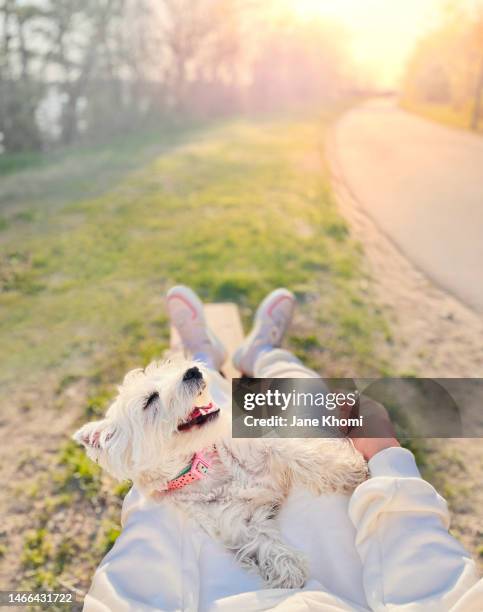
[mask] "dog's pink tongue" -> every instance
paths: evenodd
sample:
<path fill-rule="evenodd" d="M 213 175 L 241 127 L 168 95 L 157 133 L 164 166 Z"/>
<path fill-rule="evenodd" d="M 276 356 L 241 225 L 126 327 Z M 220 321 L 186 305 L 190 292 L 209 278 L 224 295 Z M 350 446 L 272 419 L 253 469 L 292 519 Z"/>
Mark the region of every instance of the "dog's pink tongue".
<path fill-rule="evenodd" d="M 200 416 L 207 414 L 212 411 L 213 406 L 212 403 L 211 403 L 204 407 L 197 407 L 191 412 L 190 416 L 190 420 L 194 419 Z"/>

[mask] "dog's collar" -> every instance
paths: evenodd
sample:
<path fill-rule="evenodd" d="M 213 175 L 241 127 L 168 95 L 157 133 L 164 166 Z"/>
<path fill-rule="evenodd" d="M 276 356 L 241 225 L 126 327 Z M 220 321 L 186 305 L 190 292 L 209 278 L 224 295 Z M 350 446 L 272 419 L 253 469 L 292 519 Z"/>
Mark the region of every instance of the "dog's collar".
<path fill-rule="evenodd" d="M 204 450 L 195 453 L 189 465 L 185 468 L 172 480 L 168 481 L 166 490 L 169 491 L 181 489 L 185 486 L 197 481 L 203 478 L 207 475 L 212 464 L 212 459 L 214 454 L 213 450 L 202 449 Z"/>

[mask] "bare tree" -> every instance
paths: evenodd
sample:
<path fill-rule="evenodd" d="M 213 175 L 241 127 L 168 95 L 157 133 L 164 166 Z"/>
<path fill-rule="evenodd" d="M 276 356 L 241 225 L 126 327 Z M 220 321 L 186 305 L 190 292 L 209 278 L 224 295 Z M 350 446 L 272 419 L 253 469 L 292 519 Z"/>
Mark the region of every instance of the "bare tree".
<path fill-rule="evenodd" d="M 122 14 L 123 0 L 87 1 L 80 3 L 70 0 L 50 0 L 46 13 L 49 23 L 49 35 L 50 51 L 47 56 L 48 63 L 57 67 L 59 74 L 58 82 L 64 99 L 61 120 L 61 139 L 64 144 L 69 144 L 78 137 L 79 124 L 80 102 L 85 95 L 97 64 L 101 63 L 104 51 L 104 60 L 109 49 L 107 41 L 110 23 Z"/>
<path fill-rule="evenodd" d="M 309 91 L 329 90 L 340 76 L 339 49 L 324 29 L 299 30 L 297 35 L 280 30 L 274 37 L 263 20 L 264 10 L 253 0 L 82 0 L 0 0 L 0 131 L 6 151 L 31 150 L 54 141 L 68 145 L 82 138 L 107 137 L 147 119 L 174 114 L 185 117 L 224 114 L 238 110 L 247 93 L 251 75 L 256 84 L 276 94 L 266 99 L 269 103 L 289 102 Z M 280 58 L 280 66 L 274 65 L 272 52 L 275 48 Z M 256 49 L 264 56 L 255 61 Z M 256 38 L 265 39 L 265 45 L 256 43 Z M 287 51 L 287 40 L 292 47 Z M 39 128 L 39 116 L 43 133 Z"/>
<path fill-rule="evenodd" d="M 212 82 L 220 80 L 221 74 L 229 66 L 232 71 L 236 63 L 240 47 L 236 23 L 240 5 L 235 0 L 163 0 L 158 15 L 159 30 L 158 37 L 159 48 L 167 50 L 163 77 L 167 83 L 172 106 L 179 112 L 187 111 L 190 84 L 206 79 Z"/>
<path fill-rule="evenodd" d="M 2 135 L 2 147 L 8 151 L 18 151 L 33 150 L 41 148 L 41 136 L 36 121 L 35 113 L 39 100 L 42 95 L 42 84 L 40 80 L 31 74 L 30 65 L 32 60 L 37 53 L 27 45 L 27 40 L 34 30 L 35 25 L 42 13 L 40 9 L 33 4 L 18 3 L 14 0 L 5 0 L 0 9 L 2 24 L 0 44 L 0 131 Z"/>

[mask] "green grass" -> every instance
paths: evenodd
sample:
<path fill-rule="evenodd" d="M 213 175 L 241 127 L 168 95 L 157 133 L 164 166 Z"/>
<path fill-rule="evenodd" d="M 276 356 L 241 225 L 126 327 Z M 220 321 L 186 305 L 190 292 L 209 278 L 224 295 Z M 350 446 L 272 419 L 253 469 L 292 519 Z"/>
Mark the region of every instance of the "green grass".
<path fill-rule="evenodd" d="M 33 168 L 45 165 L 47 161 L 45 155 L 40 152 L 29 152 L 25 153 L 20 153 L 5 155 L 0 155 L 0 176 L 4 176 L 11 173 L 16 173 L 21 170 Z"/>
<path fill-rule="evenodd" d="M 150 130 L 119 136 L 113 143 L 88 147 L 84 146 L 47 153 L 34 153 L 11 155 L 0 155 L 0 241 L 6 229 L 20 231 L 29 227 L 29 221 L 34 221 L 36 226 L 48 224 L 53 214 L 79 201 L 91 198 L 103 193 L 122 180 L 126 174 L 146 165 L 160 154 L 180 145 L 186 138 L 193 139 L 198 128 L 194 124 L 181 127 L 174 124 L 170 126 L 155 126 Z"/>
<path fill-rule="evenodd" d="M 365 289 L 367 283 L 360 247 L 354 243 L 332 197 L 324 157 L 324 138 L 332 113 L 315 117 L 241 120 L 170 135 L 166 140 L 153 135 L 142 144 L 142 139 L 100 150 L 68 153 L 65 159 L 12 171 L 0 185 L 0 202 L 7 202 L 6 221 L 0 233 L 0 356 L 4 397 L 8 388 L 18 390 L 18 382 L 47 390 L 41 403 L 22 400 L 31 419 L 40 411 L 72 411 L 70 391 L 85 383 L 83 409 L 78 412 L 80 422 L 102 416 L 124 371 L 162 356 L 168 341 L 168 326 L 162 300 L 163 293 L 173 283 L 188 283 L 208 301 L 234 300 L 240 305 L 245 325 L 264 294 L 284 284 L 297 293 L 302 320 L 295 325 L 288 345 L 310 366 L 331 376 L 376 375 L 384 366 L 373 350 L 376 337 L 387 338 L 389 332 Z M 86 589 L 94 568 L 119 534 L 119 507 L 130 484 L 115 484 L 70 441 L 63 442 L 53 441 L 41 483 L 37 474 L 23 492 L 35 509 L 29 518 L 22 559 L 22 584 L 28 588 L 55 585 L 58 574 Z M 82 515 L 83 527 L 77 527 L 75 547 L 61 536 Z"/>
<path fill-rule="evenodd" d="M 55 203 L 34 209 L 32 218 L 2 232 L 0 263 L 1 289 L 0 358 L 7 381 L 36 377 L 42 372 L 60 369 L 65 377 L 78 372 L 79 363 L 89 364 L 102 350 L 123 356 L 134 348 L 141 364 L 160 354 L 166 345 L 167 332 L 161 299 L 164 289 L 175 282 L 191 285 L 207 300 L 235 300 L 251 309 L 269 289 L 288 284 L 301 298 L 324 292 L 323 324 L 330 327 L 328 342 L 334 352 L 353 353 L 355 362 L 370 362 L 371 336 L 377 323 L 358 296 L 358 279 L 361 273 L 360 255 L 334 205 L 319 154 L 324 121 L 279 121 L 253 123 L 240 121 L 198 133 L 194 141 L 161 156 L 141 170 L 125 178 L 117 187 L 94 198 L 77 200 L 59 208 Z"/>
<path fill-rule="evenodd" d="M 101 485 L 101 481 L 100 477 L 101 471 L 97 464 L 89 459 L 83 449 L 73 441 L 69 441 L 62 448 L 59 455 L 59 463 L 61 467 L 54 475 L 54 478 L 57 482 L 56 492 L 62 492 L 78 488 L 88 498 L 94 497 L 99 493 Z"/>

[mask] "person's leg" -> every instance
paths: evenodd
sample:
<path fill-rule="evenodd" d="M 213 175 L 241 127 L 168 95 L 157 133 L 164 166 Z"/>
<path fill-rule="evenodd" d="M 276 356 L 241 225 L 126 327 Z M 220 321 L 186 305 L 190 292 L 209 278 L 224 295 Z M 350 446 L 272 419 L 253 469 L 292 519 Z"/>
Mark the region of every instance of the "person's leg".
<path fill-rule="evenodd" d="M 255 315 L 252 330 L 233 356 L 233 363 L 238 370 L 248 376 L 255 376 L 255 365 L 257 360 L 263 353 L 267 353 L 280 346 L 286 331 L 291 321 L 295 304 L 295 296 L 285 288 L 279 288 L 268 294 L 258 307 Z"/>
<path fill-rule="evenodd" d="M 295 297 L 288 289 L 281 288 L 270 293 L 262 302 L 256 312 L 252 330 L 233 357 L 234 364 L 243 374 L 260 378 L 319 378 L 318 374 L 304 366 L 299 359 L 288 351 L 280 348 L 283 338 L 291 322 L 295 304 Z"/>
<path fill-rule="evenodd" d="M 209 387 L 212 399 L 218 407 L 229 409 L 231 398 L 231 388 L 228 380 L 220 374 L 221 367 L 226 358 L 226 350 L 222 343 L 208 327 L 205 319 L 203 305 L 200 299 L 190 288 L 182 286 L 175 286 L 167 293 L 167 309 L 172 324 L 176 329 L 182 341 L 184 350 L 192 357 L 201 362 L 209 369 Z"/>
<path fill-rule="evenodd" d="M 278 348 L 274 348 L 260 354 L 260 356 L 256 359 L 254 367 L 254 376 L 258 378 L 319 378 L 320 376 L 315 371 L 308 368 L 294 355 L 286 350 Z"/>
<path fill-rule="evenodd" d="M 300 360 L 288 351 L 279 348 L 291 321 L 295 304 L 295 299 L 292 293 L 286 289 L 282 288 L 273 291 L 262 301 L 255 316 L 253 329 L 235 354 L 233 359 L 236 367 L 245 374 L 262 378 L 319 378 L 318 374 L 303 365 Z M 221 343 L 207 326 L 204 315 L 202 302 L 192 290 L 182 285 L 171 288 L 167 295 L 167 303 L 169 315 L 181 338 L 184 348 L 196 359 L 202 362 L 210 369 L 219 371 L 226 355 L 226 351 Z"/>
<path fill-rule="evenodd" d="M 202 302 L 193 290 L 184 286 L 175 286 L 168 291 L 166 299 L 168 311 L 171 322 L 178 332 L 186 351 L 195 359 L 202 362 L 210 369 L 219 371 L 226 358 L 226 350 L 221 342 L 207 326 Z"/>

